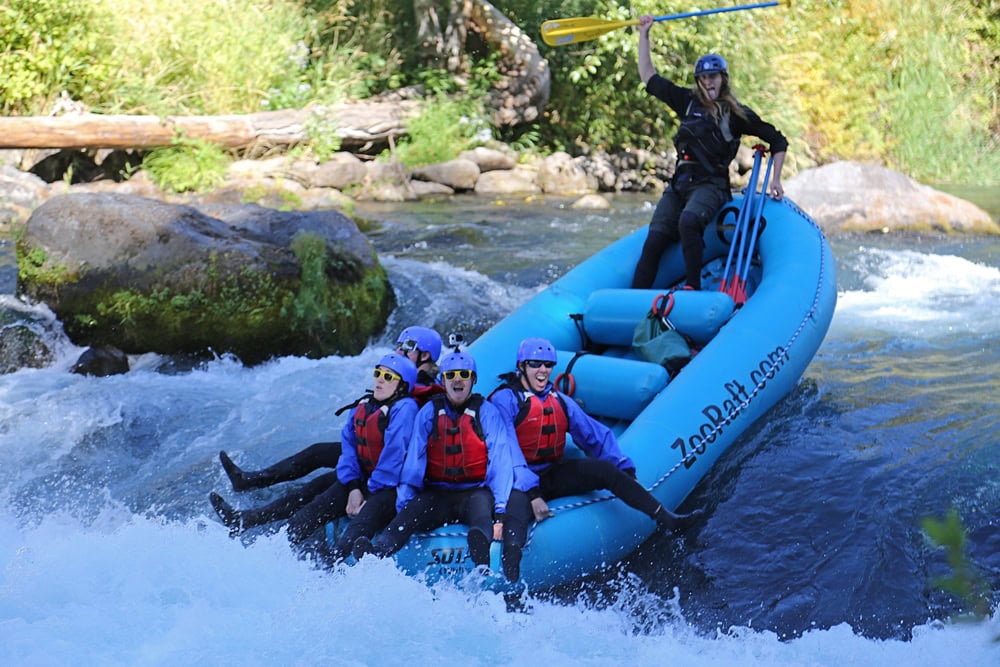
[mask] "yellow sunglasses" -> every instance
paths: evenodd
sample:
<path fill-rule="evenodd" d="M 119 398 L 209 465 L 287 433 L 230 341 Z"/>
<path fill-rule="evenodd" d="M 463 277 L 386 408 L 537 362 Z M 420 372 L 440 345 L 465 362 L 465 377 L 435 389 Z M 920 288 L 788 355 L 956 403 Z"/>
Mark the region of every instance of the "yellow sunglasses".
<path fill-rule="evenodd" d="M 472 377 L 473 373 L 471 370 L 452 370 L 443 372 L 443 377 L 448 380 L 453 380 L 459 377 L 462 379 L 468 379 Z"/>
<path fill-rule="evenodd" d="M 373 372 L 373 376 L 375 379 L 384 378 L 385 381 L 390 382 L 396 381 L 401 379 L 401 376 L 388 370 L 384 370 L 376 368 Z"/>

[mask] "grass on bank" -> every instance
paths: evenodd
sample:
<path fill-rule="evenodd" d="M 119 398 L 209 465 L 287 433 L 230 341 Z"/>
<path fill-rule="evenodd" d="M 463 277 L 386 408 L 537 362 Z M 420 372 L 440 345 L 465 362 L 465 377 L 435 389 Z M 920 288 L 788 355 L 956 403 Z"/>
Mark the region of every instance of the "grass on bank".
<path fill-rule="evenodd" d="M 96 113 L 219 114 L 330 104 L 347 97 L 360 98 L 411 84 L 422 84 L 436 95 L 435 81 L 449 83 L 448 97 L 462 104 L 482 100 L 490 66 L 481 46 L 471 36 L 461 77 L 436 70 L 421 59 L 413 0 L 206 0 L 194 4 L 159 0 L 10 0 L 0 10 L 0 69 L 6 78 L 0 92 L 0 113 L 47 115 L 63 90 Z M 1000 103 L 1000 1 L 956 0 L 944 4 L 903 0 L 798 0 L 790 5 L 660 23 L 653 30 L 654 61 L 663 74 L 690 85 L 692 63 L 702 52 L 722 52 L 729 60 L 737 95 L 791 137 L 790 166 L 794 169 L 838 159 L 876 160 L 928 182 L 1000 185 Z M 643 13 L 662 14 L 690 10 L 690 0 L 634 0 L 626 6 L 617 0 L 496 0 L 495 4 L 535 40 L 551 68 L 552 92 L 544 117 L 532 126 L 502 130 L 502 138 L 517 145 L 575 153 L 636 147 L 658 150 L 668 147 L 675 120 L 642 90 L 635 71 L 636 35 L 631 29 L 616 30 L 595 41 L 569 47 L 546 47 L 538 38 L 538 26 L 548 18 L 595 15 L 615 19 Z M 430 161 L 452 125 L 436 125 L 432 117 L 428 131 L 410 136 L 407 160 Z M 318 143 L 331 132 L 316 132 L 314 154 L 329 156 L 336 147 Z"/>

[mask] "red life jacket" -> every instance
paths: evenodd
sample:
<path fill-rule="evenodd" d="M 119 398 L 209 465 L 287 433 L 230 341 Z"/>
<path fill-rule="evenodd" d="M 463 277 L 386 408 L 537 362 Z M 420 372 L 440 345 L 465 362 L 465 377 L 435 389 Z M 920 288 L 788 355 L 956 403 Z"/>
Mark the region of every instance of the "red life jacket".
<path fill-rule="evenodd" d="M 558 461 L 565 450 L 566 436 L 569 426 L 567 410 L 558 394 L 552 390 L 543 400 L 533 393 L 511 387 L 517 397 L 520 407 L 514 421 L 519 446 L 528 464 Z"/>
<path fill-rule="evenodd" d="M 480 482 L 485 480 L 488 460 L 488 451 L 479 417 L 479 410 L 484 398 L 478 394 L 472 396 L 462 413 L 455 420 L 449 416 L 445 408 L 445 397 L 441 395 L 434 396 L 431 400 L 434 405 L 435 420 L 427 441 L 427 463 L 426 480 L 433 482 Z"/>
<path fill-rule="evenodd" d="M 417 384 L 414 388 L 412 394 L 414 399 L 417 401 L 418 407 L 421 407 L 429 401 L 433 396 L 444 393 L 445 391 L 442 385 L 434 383 L 436 384 L 425 385 Z"/>
<path fill-rule="evenodd" d="M 352 417 L 356 442 L 356 449 L 358 462 L 366 475 L 370 475 L 376 466 L 384 447 L 384 433 L 388 423 L 389 404 L 383 404 L 367 415 L 367 409 L 370 399 L 363 399 L 358 405 Z"/>

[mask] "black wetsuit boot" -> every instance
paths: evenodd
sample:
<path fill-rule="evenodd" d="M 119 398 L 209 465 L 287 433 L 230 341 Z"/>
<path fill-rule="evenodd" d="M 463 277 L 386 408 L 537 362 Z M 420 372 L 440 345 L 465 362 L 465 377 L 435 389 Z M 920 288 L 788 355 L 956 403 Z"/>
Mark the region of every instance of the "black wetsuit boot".
<path fill-rule="evenodd" d="M 690 526 L 694 521 L 704 513 L 703 509 L 698 509 L 686 514 L 676 514 L 671 512 L 661 505 L 660 505 L 651 517 L 657 524 L 660 529 L 668 531 L 678 531 L 683 530 Z"/>
<path fill-rule="evenodd" d="M 520 564 L 522 559 L 523 551 L 522 546 L 515 544 L 505 543 L 503 546 L 501 559 L 503 572 L 507 580 L 511 582 L 517 582 L 520 578 Z"/>
<path fill-rule="evenodd" d="M 314 444 L 260 471 L 243 471 L 231 459 L 225 451 L 220 451 L 219 456 L 221 463 L 229 478 L 235 491 L 243 491 L 267 487 L 279 483 L 298 479 L 320 468 L 335 468 L 341 452 L 341 444 L 337 442 L 323 442 Z"/>
<path fill-rule="evenodd" d="M 241 513 L 230 506 L 220 495 L 213 492 L 209 497 L 211 504 L 225 526 L 229 528 L 231 536 L 235 537 L 241 533 L 242 527 Z"/>
<path fill-rule="evenodd" d="M 478 529 L 473 528 L 469 530 L 467 537 L 470 557 L 475 565 L 480 566 L 489 566 L 490 560 L 490 554 L 491 538 Z"/>

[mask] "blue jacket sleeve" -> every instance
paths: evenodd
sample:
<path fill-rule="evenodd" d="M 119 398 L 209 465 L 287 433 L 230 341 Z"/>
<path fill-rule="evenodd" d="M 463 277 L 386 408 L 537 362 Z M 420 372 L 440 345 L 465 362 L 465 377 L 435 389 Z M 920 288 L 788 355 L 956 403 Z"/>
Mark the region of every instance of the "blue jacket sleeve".
<path fill-rule="evenodd" d="M 488 462 L 485 483 L 492 492 L 494 497 L 494 512 L 498 514 L 505 512 L 514 477 L 513 457 L 511 451 L 511 445 L 508 435 L 508 429 L 499 411 L 491 402 L 484 402 L 480 409 L 480 420 L 486 439 L 488 451 Z"/>
<path fill-rule="evenodd" d="M 353 425 L 353 417 L 356 409 L 352 409 L 341 432 L 341 443 L 342 451 L 336 466 L 337 477 L 341 484 L 346 486 L 361 477 L 361 469 L 357 457 L 357 443 Z"/>
<path fill-rule="evenodd" d="M 514 471 L 513 488 L 526 493 L 539 485 L 539 477 L 527 464 L 517 438 L 514 422 L 518 411 L 517 398 L 512 390 L 506 388 L 496 391 L 489 400 L 496 406 L 505 425 L 511 452 Z"/>
<path fill-rule="evenodd" d="M 406 449 L 400 476 L 400 483 L 397 489 L 397 495 L 396 508 L 398 513 L 413 498 L 423 490 L 427 464 L 426 454 L 428 438 L 435 418 L 433 403 L 426 403 L 417 413 L 409 443 Z"/>
<path fill-rule="evenodd" d="M 601 460 L 609 461 L 621 470 L 635 470 L 635 464 L 631 459 L 623 454 L 612 431 L 606 426 L 589 415 L 570 397 L 561 394 L 568 413 L 569 425 L 569 432 L 576 444 L 588 455 Z"/>
<path fill-rule="evenodd" d="M 416 401 L 411 398 L 404 398 L 394 403 L 390 409 L 388 422 L 384 435 L 384 446 L 378 461 L 368 481 L 368 489 L 373 494 L 385 488 L 394 488 L 398 486 L 406 450 L 412 433 L 417 409 Z"/>

